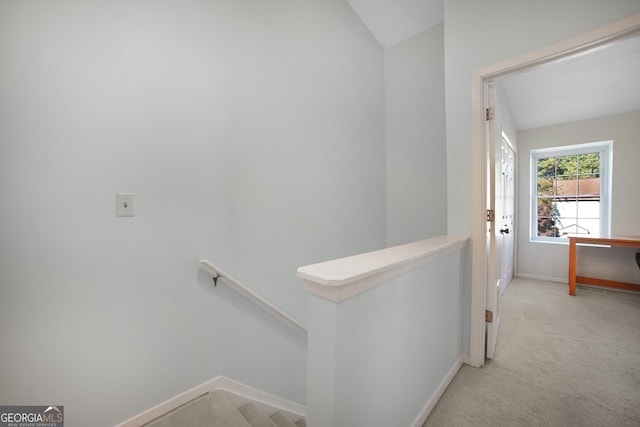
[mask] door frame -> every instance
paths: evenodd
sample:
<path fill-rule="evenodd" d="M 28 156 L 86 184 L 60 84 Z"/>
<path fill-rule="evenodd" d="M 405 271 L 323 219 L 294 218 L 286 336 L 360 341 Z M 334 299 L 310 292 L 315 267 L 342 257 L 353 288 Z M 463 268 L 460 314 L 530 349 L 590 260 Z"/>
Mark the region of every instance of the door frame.
<path fill-rule="evenodd" d="M 487 283 L 486 261 L 487 255 L 485 242 L 486 224 L 486 190 L 487 186 L 486 153 L 488 148 L 485 136 L 484 110 L 485 106 L 484 89 L 485 82 L 534 66 L 539 65 L 601 46 L 617 38 L 622 37 L 640 29 L 640 12 L 599 28 L 544 48 L 482 68 L 474 70 L 471 77 L 472 133 L 472 242 L 471 312 L 469 365 L 481 368 L 485 362 L 485 315 Z"/>

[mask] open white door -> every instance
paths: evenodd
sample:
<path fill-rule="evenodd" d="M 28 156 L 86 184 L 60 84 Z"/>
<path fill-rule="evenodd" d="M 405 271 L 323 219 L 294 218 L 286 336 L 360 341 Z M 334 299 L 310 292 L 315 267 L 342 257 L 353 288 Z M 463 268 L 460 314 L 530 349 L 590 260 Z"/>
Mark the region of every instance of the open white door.
<path fill-rule="evenodd" d="M 516 151 L 506 135 L 502 131 L 501 136 L 501 188 L 496 194 L 502 194 L 502 199 L 499 203 L 502 207 L 500 214 L 501 221 L 496 220 L 497 224 L 500 228 L 502 243 L 502 255 L 501 272 L 500 295 L 502 295 L 514 275 L 515 229 L 515 182 L 516 160 Z"/>
<path fill-rule="evenodd" d="M 496 136 L 494 115 L 495 97 L 495 91 L 493 83 L 486 83 L 485 88 L 485 96 L 487 112 L 486 128 L 487 196 L 487 225 L 486 242 L 487 246 L 486 287 L 486 357 L 490 359 L 494 357 L 499 328 L 500 308 L 501 253 L 502 236 L 497 225 L 502 216 L 502 212 L 496 212 L 496 206 L 501 211 L 501 203 L 495 203 L 502 200 L 503 196 L 501 192 L 502 188 L 501 153 L 501 139 Z"/>
<path fill-rule="evenodd" d="M 487 163 L 487 204 L 490 219 L 487 223 L 486 242 L 487 246 L 486 287 L 486 357 L 490 359 L 494 357 L 500 323 L 500 297 L 513 277 L 514 252 L 515 210 L 515 149 L 501 129 L 498 133 L 493 115 L 495 96 L 495 91 L 493 83 L 488 83 L 485 87 L 488 112 L 486 121 Z"/>

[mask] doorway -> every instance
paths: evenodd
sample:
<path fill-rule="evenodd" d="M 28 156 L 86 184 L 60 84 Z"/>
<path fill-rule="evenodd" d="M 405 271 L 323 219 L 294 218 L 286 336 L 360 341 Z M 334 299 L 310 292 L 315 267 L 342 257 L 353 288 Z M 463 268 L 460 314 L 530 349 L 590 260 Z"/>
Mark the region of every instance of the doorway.
<path fill-rule="evenodd" d="M 472 75 L 472 141 L 474 162 L 478 162 L 479 167 L 474 170 L 474 191 L 478 191 L 481 196 L 473 199 L 474 220 L 472 236 L 474 241 L 479 242 L 486 241 L 488 170 L 488 166 L 486 160 L 490 144 L 485 135 L 485 107 L 487 103 L 484 90 L 486 83 L 507 75 L 535 66 L 587 52 L 640 29 L 640 13 L 549 47 L 477 70 Z M 488 287 L 494 285 L 488 281 L 488 257 L 491 252 L 487 244 L 474 244 L 472 248 L 472 275 L 470 353 L 469 361 L 471 366 L 480 367 L 485 364 L 486 334 L 486 314 Z"/>

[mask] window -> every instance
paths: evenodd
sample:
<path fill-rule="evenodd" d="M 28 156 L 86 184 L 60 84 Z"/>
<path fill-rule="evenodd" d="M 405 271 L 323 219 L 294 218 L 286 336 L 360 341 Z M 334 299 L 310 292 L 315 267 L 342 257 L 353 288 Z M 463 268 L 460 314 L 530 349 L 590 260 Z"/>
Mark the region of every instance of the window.
<path fill-rule="evenodd" d="M 566 243 L 569 236 L 580 235 L 602 236 L 610 234 L 610 199 L 611 187 L 612 141 L 601 142 L 535 150 L 531 150 L 531 224 L 530 241 Z"/>

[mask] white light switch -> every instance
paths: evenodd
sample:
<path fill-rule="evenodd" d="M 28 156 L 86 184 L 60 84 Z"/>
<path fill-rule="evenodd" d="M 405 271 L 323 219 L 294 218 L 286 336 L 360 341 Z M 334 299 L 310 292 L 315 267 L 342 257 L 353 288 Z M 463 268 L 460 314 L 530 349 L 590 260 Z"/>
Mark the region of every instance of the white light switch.
<path fill-rule="evenodd" d="M 131 217 L 134 216 L 133 211 L 133 206 L 134 194 L 128 193 L 117 193 L 116 198 L 116 204 L 117 202 L 116 211 L 116 215 L 119 216 Z"/>

